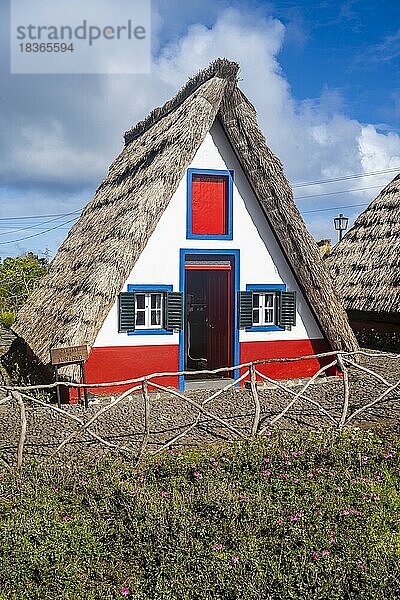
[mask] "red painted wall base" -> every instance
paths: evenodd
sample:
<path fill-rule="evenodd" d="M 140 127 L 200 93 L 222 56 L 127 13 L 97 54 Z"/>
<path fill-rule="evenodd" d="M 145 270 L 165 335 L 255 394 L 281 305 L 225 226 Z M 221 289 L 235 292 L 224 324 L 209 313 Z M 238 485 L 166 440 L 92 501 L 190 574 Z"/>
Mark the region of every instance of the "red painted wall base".
<path fill-rule="evenodd" d="M 157 372 L 176 372 L 179 368 L 179 345 L 160 345 L 154 346 L 104 347 L 92 349 L 85 365 L 87 383 L 99 383 L 128 380 Z M 130 388 L 133 385 L 116 386 L 88 389 L 93 393 L 100 395 L 118 394 Z M 178 377 L 161 377 L 155 381 L 161 385 L 178 387 Z M 75 389 L 70 395 L 70 404 L 78 402 L 78 393 Z"/>
<path fill-rule="evenodd" d="M 325 340 L 319 339 L 317 340 L 298 340 L 282 341 L 260 342 L 244 342 L 240 344 L 240 362 L 244 363 L 260 359 L 273 358 L 289 358 L 312 355 L 332 351 L 329 345 Z M 257 368 L 261 373 L 273 379 L 279 380 L 311 377 L 323 366 L 332 361 L 331 356 L 326 359 L 311 359 L 298 361 L 294 362 L 270 363 L 258 365 Z M 337 375 L 338 371 L 334 368 L 328 370 L 328 375 Z"/>

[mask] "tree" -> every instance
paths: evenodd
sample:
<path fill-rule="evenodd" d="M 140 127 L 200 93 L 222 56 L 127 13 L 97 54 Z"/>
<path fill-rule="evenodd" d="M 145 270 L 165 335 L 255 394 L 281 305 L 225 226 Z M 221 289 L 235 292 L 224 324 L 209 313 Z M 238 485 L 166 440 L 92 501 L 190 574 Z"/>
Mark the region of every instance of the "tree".
<path fill-rule="evenodd" d="M 47 272 L 48 266 L 48 257 L 40 257 L 29 251 L 25 255 L 17 257 L 8 257 L 1 261 L 0 259 L 0 322 L 6 325 L 11 325 L 15 318 L 16 313 L 19 307 L 23 305 L 34 288 L 38 280 Z"/>

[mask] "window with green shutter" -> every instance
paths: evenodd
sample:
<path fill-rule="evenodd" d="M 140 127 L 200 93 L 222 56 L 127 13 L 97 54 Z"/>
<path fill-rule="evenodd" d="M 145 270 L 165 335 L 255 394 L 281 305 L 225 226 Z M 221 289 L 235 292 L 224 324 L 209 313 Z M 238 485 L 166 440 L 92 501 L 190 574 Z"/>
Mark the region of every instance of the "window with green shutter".
<path fill-rule="evenodd" d="M 239 320 L 239 328 L 249 331 L 275 331 L 288 330 L 296 324 L 296 292 L 287 292 L 285 284 L 247 284 L 246 291 L 238 293 Z"/>
<path fill-rule="evenodd" d="M 183 326 L 183 294 L 172 291 L 172 286 L 143 285 L 129 284 L 127 292 L 121 292 L 118 301 L 118 331 L 129 335 L 158 334 L 171 334 L 175 331 L 179 331 Z"/>

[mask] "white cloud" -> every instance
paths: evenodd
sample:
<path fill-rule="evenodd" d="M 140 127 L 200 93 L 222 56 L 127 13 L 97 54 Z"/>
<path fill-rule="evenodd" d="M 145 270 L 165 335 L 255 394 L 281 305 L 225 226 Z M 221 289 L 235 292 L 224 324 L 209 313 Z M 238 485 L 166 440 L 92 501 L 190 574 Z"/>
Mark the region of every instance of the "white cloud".
<path fill-rule="evenodd" d="M 5 183 L 41 181 L 44 186 L 58 182 L 61 187 L 72 181 L 77 189 L 89 185 L 94 188 L 106 174 L 108 165 L 122 146 L 122 133 L 154 107 L 163 103 L 194 73 L 216 58 L 223 56 L 241 63 L 240 85 L 257 109 L 260 124 L 272 149 L 282 161 L 287 175 L 292 182 L 309 181 L 386 169 L 400 165 L 400 138 L 396 133 L 380 133 L 373 124 L 363 124 L 343 114 L 341 99 L 335 90 L 322 89 L 320 98 L 297 102 L 277 60 L 285 39 L 285 27 L 279 20 L 231 9 L 222 10 L 211 28 L 201 24 L 191 25 L 184 36 L 160 49 L 150 76 L 71 77 L 60 79 L 40 78 L 25 80 L 11 80 L 1 121 L 3 134 L 0 150 L 2 157 L 0 175 Z M 307 210 L 365 202 L 372 198 L 378 190 L 342 195 L 299 200 L 300 210 Z M 354 190 L 376 184 L 383 186 L 394 174 L 378 178 L 353 179 L 333 185 L 318 186 L 294 189 L 297 197 L 346 189 Z M 333 237 L 331 223 L 332 213 L 317 213 L 305 217 L 315 237 Z M 24 94 L 25 84 L 29 84 L 29 102 Z M 162 27 L 162 19 L 157 19 L 157 27 Z M 49 212 L 59 212 L 56 206 Z"/>

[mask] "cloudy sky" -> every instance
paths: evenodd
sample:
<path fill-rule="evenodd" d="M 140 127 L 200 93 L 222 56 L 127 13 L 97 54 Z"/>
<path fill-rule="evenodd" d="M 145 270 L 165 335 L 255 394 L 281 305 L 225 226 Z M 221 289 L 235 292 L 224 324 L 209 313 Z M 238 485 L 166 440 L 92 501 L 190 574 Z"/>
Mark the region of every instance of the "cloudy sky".
<path fill-rule="evenodd" d="M 152 71 L 146 75 L 11 75 L 9 49 L 9 0 L 0 0 L 0 225 L 0 259 L 31 250 L 40 254 L 49 249 L 51 257 L 107 172 L 108 166 L 121 149 L 123 132 L 173 95 L 188 77 L 217 57 L 223 56 L 240 62 L 240 85 L 257 109 L 260 123 L 270 146 L 283 162 L 286 174 L 293 186 L 297 203 L 312 234 L 317 238 L 336 238 L 331 219 L 341 212 L 354 219 L 378 192 L 400 169 L 400 3 L 396 0 L 281 0 L 276 3 L 252 0 L 153 0 L 152 36 L 153 40 Z"/>

